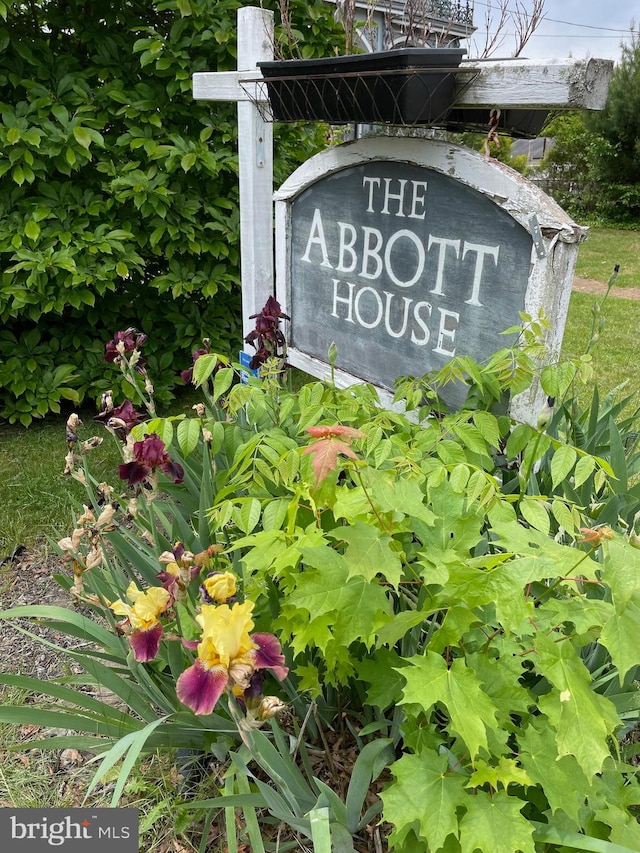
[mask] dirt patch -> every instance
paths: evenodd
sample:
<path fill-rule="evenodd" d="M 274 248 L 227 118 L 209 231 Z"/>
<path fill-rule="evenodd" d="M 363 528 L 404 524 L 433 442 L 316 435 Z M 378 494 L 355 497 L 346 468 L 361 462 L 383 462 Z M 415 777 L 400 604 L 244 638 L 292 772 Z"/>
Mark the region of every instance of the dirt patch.
<path fill-rule="evenodd" d="M 52 574 L 69 574 L 69 566 L 43 546 L 24 551 L 4 561 L 0 569 L 0 609 L 5 610 L 17 606 L 38 604 L 74 609 L 90 616 L 90 611 L 79 604 L 54 581 Z M 28 637 L 17 629 L 15 620 L 0 619 L 0 671 L 48 679 L 72 672 L 79 672 L 81 668 L 68 658 L 55 649 L 38 641 L 37 636 L 43 637 L 65 649 L 75 648 L 82 645 L 82 640 L 38 626 L 27 620 L 20 620 L 21 626 L 37 637 Z"/>
<path fill-rule="evenodd" d="M 604 296 L 607 290 L 607 285 L 601 282 L 591 279 L 584 279 L 575 277 L 573 283 L 573 290 L 575 291 Z M 614 297 L 636 300 L 640 299 L 640 288 L 617 288 L 614 286 L 611 290 L 609 296 Z"/>

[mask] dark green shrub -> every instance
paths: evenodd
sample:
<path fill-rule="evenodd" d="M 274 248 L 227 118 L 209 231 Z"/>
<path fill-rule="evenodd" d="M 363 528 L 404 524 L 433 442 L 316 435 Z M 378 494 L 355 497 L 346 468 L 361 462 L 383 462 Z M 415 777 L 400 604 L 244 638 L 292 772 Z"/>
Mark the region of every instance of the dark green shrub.
<path fill-rule="evenodd" d="M 176 376 L 205 327 L 217 329 L 217 348 L 227 352 L 234 329 L 226 322 L 212 326 L 210 321 L 237 315 L 239 275 L 236 105 L 194 102 L 191 82 L 194 71 L 234 69 L 237 0 L 142 0 L 90 4 L 69 0 L 64 3 L 0 6 L 0 321 L 4 329 L 0 354 L 0 418 L 25 423 L 56 408 L 61 398 L 97 394 L 101 388 L 98 347 L 119 328 L 135 325 L 154 335 L 158 357 L 174 361 Z M 306 55 L 322 55 L 337 26 L 322 1 L 291 3 L 296 29 L 292 34 Z M 320 132 L 287 130 L 278 137 L 276 173 L 279 178 L 318 148 Z M 172 372 L 164 369 L 166 392 L 174 381 Z"/>

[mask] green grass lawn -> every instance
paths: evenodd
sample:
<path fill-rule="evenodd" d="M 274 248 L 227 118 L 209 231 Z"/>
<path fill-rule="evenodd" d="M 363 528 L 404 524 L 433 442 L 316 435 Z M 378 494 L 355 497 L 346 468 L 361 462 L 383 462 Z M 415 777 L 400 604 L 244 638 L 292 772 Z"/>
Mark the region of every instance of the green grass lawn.
<path fill-rule="evenodd" d="M 72 508 L 86 500 L 84 488 L 70 477 L 63 475 L 65 455 L 67 451 L 65 440 L 66 417 L 49 417 L 44 421 L 35 421 L 28 430 L 19 425 L 0 427 L 0 479 L 2 483 L 3 499 L 0 505 L 0 559 L 9 553 L 18 543 L 29 545 L 48 536 L 57 538 L 67 534 Z M 91 412 L 83 413 L 82 439 L 94 434 L 104 436 L 103 444 L 91 452 L 91 465 L 100 479 L 113 480 L 113 472 L 120 456 L 113 437 L 99 424 L 91 425 Z"/>
<path fill-rule="evenodd" d="M 57 539 L 69 533 L 73 509 L 79 507 L 86 498 L 84 488 L 70 477 L 63 474 L 66 453 L 65 430 L 67 414 L 63 416 L 48 416 L 44 421 L 34 421 L 28 429 L 18 425 L 0 425 L 0 479 L 2 496 L 0 500 L 0 560 L 9 554 L 19 544 L 32 545 L 46 542 L 47 537 Z M 79 411 L 83 422 L 79 435 L 82 441 L 96 434 L 104 438 L 103 444 L 90 452 L 89 461 L 92 473 L 99 481 L 105 480 L 115 486 L 118 482 L 117 466 L 122 460 L 116 439 L 100 424 L 92 423 L 93 410 L 87 409 Z M 184 389 L 170 407 L 170 414 L 178 414 L 189 409 L 200 398 L 193 389 Z"/>
<path fill-rule="evenodd" d="M 627 382 L 623 394 L 636 393 L 640 404 L 640 356 L 639 352 L 640 338 L 640 301 L 610 295 L 603 303 L 602 297 L 584 293 L 574 292 L 571 298 L 562 351 L 563 358 L 577 358 L 585 352 L 591 335 L 594 304 L 602 303 L 600 315 L 604 320 L 604 327 L 600 333 L 600 337 L 590 350 L 593 361 L 595 383 L 602 395 Z"/>
<path fill-rule="evenodd" d="M 632 231 L 594 226 L 590 229 L 588 239 L 580 246 L 575 273 L 579 277 L 607 283 L 616 263 L 620 265 L 620 270 L 615 287 L 640 287 L 640 231 Z"/>

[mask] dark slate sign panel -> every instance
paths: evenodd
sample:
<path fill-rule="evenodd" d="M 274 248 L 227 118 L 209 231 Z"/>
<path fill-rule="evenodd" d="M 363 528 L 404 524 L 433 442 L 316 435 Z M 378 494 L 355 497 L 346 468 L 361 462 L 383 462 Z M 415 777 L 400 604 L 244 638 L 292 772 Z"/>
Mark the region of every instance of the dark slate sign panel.
<path fill-rule="evenodd" d="M 479 362 L 510 341 L 499 333 L 520 322 L 530 270 L 532 240 L 527 231 L 486 196 L 450 177 L 430 169 L 406 163 L 372 161 L 325 176 L 301 193 L 292 203 L 290 255 L 291 287 L 291 343 L 296 349 L 326 362 L 329 346 L 334 341 L 338 348 L 337 368 L 391 390 L 396 377 L 406 374 L 419 375 L 442 366 L 454 355 L 470 355 Z"/>

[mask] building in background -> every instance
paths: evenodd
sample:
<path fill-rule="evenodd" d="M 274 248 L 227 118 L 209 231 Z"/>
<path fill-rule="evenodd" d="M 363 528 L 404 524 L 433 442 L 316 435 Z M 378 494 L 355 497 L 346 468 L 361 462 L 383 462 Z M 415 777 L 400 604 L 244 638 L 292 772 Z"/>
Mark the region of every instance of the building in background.
<path fill-rule="evenodd" d="M 354 33 L 354 43 L 358 44 L 368 52 L 372 52 L 407 46 L 458 47 L 464 46 L 461 41 L 469 38 L 476 29 L 473 24 L 474 10 L 474 0 L 372 0 L 354 0 L 326 0 L 336 6 L 336 17 L 344 22 L 347 32 L 351 28 Z M 356 22 L 354 27 L 354 13 Z"/>

